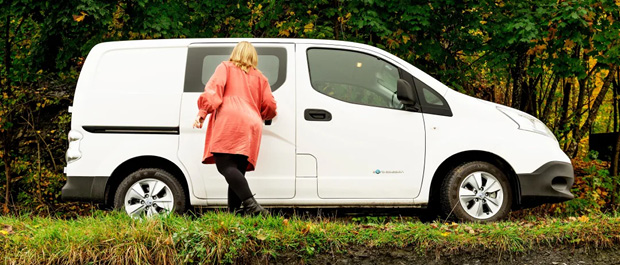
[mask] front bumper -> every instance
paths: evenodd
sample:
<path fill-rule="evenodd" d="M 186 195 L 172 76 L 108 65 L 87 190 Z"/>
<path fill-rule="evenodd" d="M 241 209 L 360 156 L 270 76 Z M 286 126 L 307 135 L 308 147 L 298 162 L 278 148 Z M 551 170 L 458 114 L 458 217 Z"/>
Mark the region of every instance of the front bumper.
<path fill-rule="evenodd" d="M 67 176 L 67 180 L 66 184 L 62 187 L 62 199 L 65 201 L 75 201 L 98 202 L 103 202 L 105 198 L 105 191 L 107 182 L 110 177 L 93 177 L 91 176 L 87 177 Z"/>
<path fill-rule="evenodd" d="M 572 165 L 570 163 L 554 161 L 545 164 L 532 173 L 526 174 L 518 174 L 521 194 L 521 207 L 531 207 L 546 203 L 553 203 L 565 201 L 573 199 L 574 197 L 570 190 L 574 182 L 574 173 Z"/>

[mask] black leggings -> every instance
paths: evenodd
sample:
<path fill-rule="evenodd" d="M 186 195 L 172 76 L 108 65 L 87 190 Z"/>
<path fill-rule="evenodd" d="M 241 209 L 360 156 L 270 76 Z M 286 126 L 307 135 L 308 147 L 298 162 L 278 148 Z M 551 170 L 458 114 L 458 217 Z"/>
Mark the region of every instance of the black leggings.
<path fill-rule="evenodd" d="M 229 201 L 236 199 L 240 202 L 253 196 L 250 189 L 247 181 L 245 177 L 246 170 L 249 163 L 246 156 L 234 154 L 214 153 L 215 163 L 218 170 L 225 178 L 229 185 L 228 190 Z"/>

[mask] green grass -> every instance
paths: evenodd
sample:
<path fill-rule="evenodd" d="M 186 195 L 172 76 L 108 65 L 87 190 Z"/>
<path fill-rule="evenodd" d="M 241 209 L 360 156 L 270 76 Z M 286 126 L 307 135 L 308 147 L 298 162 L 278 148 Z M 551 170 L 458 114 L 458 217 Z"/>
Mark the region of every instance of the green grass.
<path fill-rule="evenodd" d="M 612 247 L 620 242 L 620 215 L 603 215 L 561 218 L 535 218 L 486 224 L 422 223 L 412 219 L 353 222 L 330 218 L 270 217 L 240 217 L 226 213 L 208 212 L 199 217 L 171 215 L 167 217 L 142 220 L 135 220 L 117 212 L 96 212 L 91 216 L 70 220 L 25 216 L 0 216 L 0 260 L 9 264 L 63 264 L 114 263 L 119 264 L 136 263 L 140 264 L 219 263 L 237 263 L 278 258 L 281 253 L 296 253 L 300 260 L 311 260 L 313 256 L 323 253 L 346 253 L 347 249 L 354 246 L 397 248 L 404 248 L 426 255 L 483 249 L 501 254 L 523 252 L 542 246 L 569 246 L 601 249 Z"/>

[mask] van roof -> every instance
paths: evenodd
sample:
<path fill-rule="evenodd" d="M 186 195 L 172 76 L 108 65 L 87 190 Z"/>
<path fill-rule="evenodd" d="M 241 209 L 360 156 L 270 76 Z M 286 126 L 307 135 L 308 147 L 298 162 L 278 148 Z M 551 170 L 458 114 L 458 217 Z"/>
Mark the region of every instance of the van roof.
<path fill-rule="evenodd" d="M 191 45 L 226 43 L 237 43 L 241 41 L 247 41 L 254 44 L 261 43 L 301 44 L 328 45 L 346 47 L 352 47 L 369 50 L 382 54 L 389 57 L 391 54 L 383 50 L 367 44 L 345 41 L 336 40 L 316 39 L 284 38 L 180 38 L 178 39 L 159 39 L 137 40 L 129 40 L 105 42 L 96 45 L 93 49 L 93 51 L 103 52 L 108 50 L 119 49 L 134 49 L 157 48 L 174 48 L 187 47 Z M 402 60 L 401 64 L 405 62 Z"/>
<path fill-rule="evenodd" d="M 353 42 L 336 40 L 316 39 L 286 38 L 180 38 L 178 39 L 159 39 L 137 40 L 129 40 L 105 42 L 101 44 L 109 45 L 134 46 L 150 46 L 154 45 L 159 47 L 166 46 L 185 46 L 193 44 L 220 43 L 236 43 L 242 41 L 247 41 L 253 43 L 296 43 L 319 44 L 327 44 L 338 45 L 355 46 L 359 45 L 368 47 L 369 45 Z"/>
<path fill-rule="evenodd" d="M 276 43 L 327 45 L 362 48 L 363 49 L 372 50 L 381 54 L 387 55 L 389 53 L 373 46 L 361 43 L 336 40 L 314 39 L 286 38 L 182 38 L 178 39 L 159 39 L 137 40 L 129 40 L 104 42 L 97 45 L 92 49 L 99 50 L 123 49 L 142 48 L 162 48 L 183 47 L 187 47 L 193 44 L 197 44 L 232 43 L 237 43 L 241 41 L 247 41 L 255 44 L 260 43 Z"/>
<path fill-rule="evenodd" d="M 389 57 L 391 54 L 383 50 L 367 44 L 345 41 L 336 40 L 316 39 L 284 38 L 180 38 L 178 39 L 159 39 L 137 40 L 129 40 L 105 42 L 96 45 L 92 50 L 105 51 L 115 49 L 127 49 L 160 48 L 187 47 L 193 44 L 199 45 L 202 44 L 229 43 L 237 43 L 241 41 L 247 41 L 254 44 L 261 43 L 303 44 L 324 45 L 329 45 L 345 47 L 352 47 L 369 50 L 382 54 Z M 402 60 L 401 64 L 405 62 Z"/>

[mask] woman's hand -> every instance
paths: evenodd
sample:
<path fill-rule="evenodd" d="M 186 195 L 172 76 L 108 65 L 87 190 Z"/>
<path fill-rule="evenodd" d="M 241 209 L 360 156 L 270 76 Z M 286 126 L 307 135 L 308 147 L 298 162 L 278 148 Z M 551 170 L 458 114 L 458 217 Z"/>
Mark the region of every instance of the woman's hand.
<path fill-rule="evenodd" d="M 197 115 L 193 124 L 193 128 L 200 128 L 198 129 L 202 128 L 204 122 L 204 118 L 203 118 L 199 115 Z"/>

